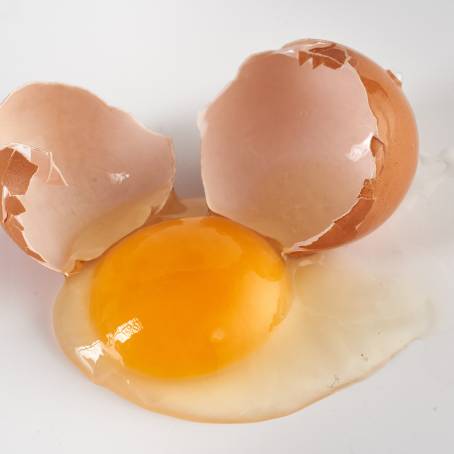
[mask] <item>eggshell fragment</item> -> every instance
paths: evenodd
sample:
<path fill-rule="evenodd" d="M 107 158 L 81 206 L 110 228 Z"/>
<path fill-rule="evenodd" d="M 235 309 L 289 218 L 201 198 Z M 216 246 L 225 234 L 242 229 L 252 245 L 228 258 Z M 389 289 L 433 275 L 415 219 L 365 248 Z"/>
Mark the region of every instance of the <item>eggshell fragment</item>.
<path fill-rule="evenodd" d="M 202 138 L 202 174 L 208 205 L 214 212 L 228 217 L 280 242 L 285 252 L 292 254 L 331 248 L 356 239 L 368 233 L 387 219 L 401 201 L 415 172 L 417 156 L 417 134 L 413 115 L 396 79 L 369 59 L 346 47 L 332 42 L 316 40 L 302 40 L 287 45 L 280 50 L 261 53 L 251 57 L 242 66 L 237 77 L 209 107 L 201 117 L 199 124 Z"/>
<path fill-rule="evenodd" d="M 32 84 L 12 93 L 0 107 L 0 184 L 2 192 L 1 207 L 3 225 L 11 237 L 24 251 L 50 268 L 68 273 L 72 271 L 77 261 L 95 258 L 128 233 L 139 227 L 165 204 L 173 186 L 175 167 L 172 145 L 170 139 L 147 130 L 129 115 L 106 104 L 100 99 L 83 89 L 57 84 Z"/>

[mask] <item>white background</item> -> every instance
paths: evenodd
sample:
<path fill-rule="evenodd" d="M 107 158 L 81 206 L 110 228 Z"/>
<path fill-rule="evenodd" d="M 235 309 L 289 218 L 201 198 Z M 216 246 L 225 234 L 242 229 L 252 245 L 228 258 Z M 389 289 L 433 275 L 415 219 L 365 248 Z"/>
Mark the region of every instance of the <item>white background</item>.
<path fill-rule="evenodd" d="M 0 0 L 0 97 L 6 96 L 11 90 L 29 81 L 60 81 L 87 87 L 110 103 L 128 111 L 151 128 L 171 136 L 175 142 L 178 164 L 177 189 L 184 195 L 201 194 L 196 114 L 233 77 L 239 63 L 252 52 L 273 48 L 302 37 L 326 38 L 350 45 L 403 75 L 404 87 L 413 106 L 419 123 L 422 152 L 431 154 L 454 145 L 454 4 L 450 1 L 331 1 L 313 0 L 171 1 L 41 1 Z M 260 453 L 413 454 L 454 452 L 454 354 L 454 332 L 446 330 L 427 340 L 415 343 L 376 375 L 294 415 L 274 421 L 247 425 L 211 425 L 190 423 L 147 412 L 88 382 L 64 357 L 54 340 L 51 324 L 52 304 L 62 278 L 44 269 L 23 254 L 1 232 L 0 237 L 0 452 L 5 453 L 167 453 Z"/>

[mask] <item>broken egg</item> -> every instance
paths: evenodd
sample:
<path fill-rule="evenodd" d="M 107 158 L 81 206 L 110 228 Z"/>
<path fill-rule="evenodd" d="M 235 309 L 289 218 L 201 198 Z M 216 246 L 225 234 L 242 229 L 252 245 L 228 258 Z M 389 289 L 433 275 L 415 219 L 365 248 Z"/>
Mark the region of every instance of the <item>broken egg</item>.
<path fill-rule="evenodd" d="M 396 78 L 366 57 L 342 45 L 326 41 L 307 39 L 291 43 L 278 50 L 253 55 L 241 67 L 237 77 L 206 110 L 199 120 L 202 142 L 202 176 L 208 205 L 210 209 L 279 242 L 287 254 L 323 250 L 341 245 L 365 235 L 385 221 L 399 204 L 408 188 L 416 168 L 417 156 L 417 133 L 412 111 Z"/>
<path fill-rule="evenodd" d="M 87 261 L 100 255 L 111 245 L 133 230 L 145 223 L 151 214 L 159 210 L 165 203 L 173 186 L 175 167 L 172 145 L 170 139 L 147 130 L 126 113 L 109 106 L 86 90 L 59 84 L 31 84 L 13 93 L 0 106 L 0 162 L 1 212 L 3 225 L 10 236 L 24 251 L 50 268 L 68 273 L 72 271 L 78 261 Z"/>
<path fill-rule="evenodd" d="M 90 380 L 147 409 L 194 420 L 213 422 L 243 422 L 264 420 L 288 414 L 368 375 L 427 330 L 427 299 L 400 262 L 371 261 L 367 251 L 349 246 L 321 254 L 311 254 L 358 239 L 382 223 L 398 205 L 410 184 L 416 165 L 417 139 L 414 119 L 397 79 L 367 58 L 346 47 L 326 41 L 303 40 L 251 57 L 242 67 L 236 80 L 210 105 L 200 120 L 202 140 L 202 173 L 206 199 L 180 199 L 173 190 L 175 166 L 171 140 L 146 129 L 122 111 L 113 108 L 83 89 L 56 84 L 31 84 L 12 94 L 0 107 L 0 159 L 1 213 L 4 228 L 24 251 L 48 267 L 67 274 L 54 308 L 54 331 L 63 350 Z"/>
<path fill-rule="evenodd" d="M 89 379 L 148 409 L 192 420 L 211 422 L 244 422 L 264 420 L 289 414 L 373 372 L 409 343 L 426 332 L 428 308 L 425 295 L 415 288 L 410 276 L 397 267 L 398 279 L 394 280 L 372 265 L 368 256 L 342 250 L 326 257 L 313 256 L 309 259 L 282 259 L 261 236 L 216 216 L 205 218 L 205 202 L 190 201 L 190 210 L 181 212 L 183 219 L 166 221 L 138 231 L 119 243 L 99 260 L 86 266 L 77 274 L 67 279 L 57 299 L 54 312 L 55 333 L 65 353 Z M 190 244 L 164 241 L 171 237 L 191 239 Z M 283 268 L 288 272 L 288 292 L 283 284 Z M 144 247 L 150 251 L 165 248 L 158 254 L 147 254 Z"/>

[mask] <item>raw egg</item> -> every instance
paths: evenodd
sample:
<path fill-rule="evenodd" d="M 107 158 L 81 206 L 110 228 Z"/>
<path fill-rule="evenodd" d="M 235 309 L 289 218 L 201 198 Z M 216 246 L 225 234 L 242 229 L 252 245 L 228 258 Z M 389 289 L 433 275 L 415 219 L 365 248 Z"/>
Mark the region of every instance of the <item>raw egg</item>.
<path fill-rule="evenodd" d="M 261 236 L 217 216 L 203 217 L 206 212 L 205 202 L 190 200 L 190 210 L 180 210 L 181 220 L 163 221 L 150 229 L 146 227 L 122 241 L 97 262 L 87 265 L 78 273 L 68 278 L 57 299 L 54 312 L 55 331 L 60 344 L 67 355 L 89 379 L 150 410 L 198 421 L 215 422 L 248 422 L 273 418 L 291 413 L 373 372 L 409 343 L 426 332 L 428 307 L 425 293 L 420 291 L 400 267 L 388 266 L 387 273 L 371 263 L 368 255 L 346 248 L 326 256 L 313 256 L 304 260 L 291 258 L 281 259 Z M 140 258 L 145 249 L 136 246 L 138 241 L 150 242 L 149 249 L 164 248 L 168 252 L 155 257 L 146 253 L 145 264 Z M 244 256 L 230 268 L 226 266 L 239 251 L 240 246 Z M 94 296 L 100 287 L 108 289 L 100 302 Z M 175 234 L 175 241 L 166 245 L 165 236 Z M 105 282 L 104 266 L 114 272 Z M 215 238 L 210 237 L 211 226 L 217 226 Z M 98 304 L 106 308 L 107 315 L 97 311 Z M 119 255 L 134 247 L 123 259 Z M 190 246 L 178 240 L 187 240 L 191 236 Z M 398 273 L 399 279 L 389 277 Z"/>
<path fill-rule="evenodd" d="M 127 114 L 112 107 L 85 90 L 58 84 L 32 84 L 14 92 L 0 107 L 0 212 L 3 226 L 20 248 L 44 265 L 67 275 L 57 299 L 54 314 L 55 333 L 65 353 L 91 380 L 145 408 L 198 421 L 225 422 L 257 421 L 289 414 L 373 372 L 414 339 L 427 331 L 427 299 L 400 262 L 372 260 L 367 246 L 363 249 L 349 246 L 325 252 L 368 234 L 391 215 L 407 191 L 416 167 L 417 137 L 414 118 L 396 77 L 356 51 L 329 41 L 303 40 L 248 58 L 236 78 L 201 116 L 199 124 L 202 138 L 201 167 L 206 199 L 180 199 L 173 190 L 175 163 L 171 140 L 143 127 Z"/>

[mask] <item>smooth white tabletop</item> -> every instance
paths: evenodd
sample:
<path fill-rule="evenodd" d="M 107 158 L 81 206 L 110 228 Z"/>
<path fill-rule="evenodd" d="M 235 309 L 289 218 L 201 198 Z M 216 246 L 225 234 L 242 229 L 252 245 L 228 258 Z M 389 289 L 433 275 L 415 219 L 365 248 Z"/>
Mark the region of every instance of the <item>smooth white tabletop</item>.
<path fill-rule="evenodd" d="M 453 146 L 454 104 L 454 4 L 450 1 L 383 1 L 377 2 L 284 0 L 100 1 L 0 1 L 0 46 L 1 52 L 0 97 L 29 81 L 59 81 L 87 87 L 110 103 L 128 111 L 151 128 L 174 138 L 178 169 L 177 189 L 184 195 L 202 194 L 199 176 L 199 139 L 196 123 L 196 115 L 234 75 L 241 61 L 253 52 L 277 47 L 301 37 L 325 38 L 347 44 L 403 75 L 404 88 L 414 108 L 420 129 L 421 149 L 428 156 Z M 52 303 L 63 278 L 34 262 L 14 246 L 4 233 L 0 231 L 0 309 L 1 327 L 0 356 L 0 453 L 152 453 L 256 453 L 417 454 L 454 452 L 454 329 L 452 304 L 454 251 L 453 243 L 454 221 L 452 214 L 441 222 L 445 236 L 423 241 L 424 248 L 434 250 L 434 264 L 439 253 L 445 268 L 433 275 L 434 299 L 442 318 L 431 336 L 414 344 L 372 377 L 288 417 L 264 423 L 241 425 L 195 424 L 147 412 L 90 383 L 63 356 L 53 336 L 51 321 Z M 439 222 L 437 218 L 453 210 L 451 203 L 420 218 L 421 222 Z M 415 245 L 423 236 L 424 225 L 414 237 Z M 393 219 L 382 229 L 393 229 Z"/>

